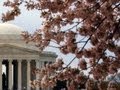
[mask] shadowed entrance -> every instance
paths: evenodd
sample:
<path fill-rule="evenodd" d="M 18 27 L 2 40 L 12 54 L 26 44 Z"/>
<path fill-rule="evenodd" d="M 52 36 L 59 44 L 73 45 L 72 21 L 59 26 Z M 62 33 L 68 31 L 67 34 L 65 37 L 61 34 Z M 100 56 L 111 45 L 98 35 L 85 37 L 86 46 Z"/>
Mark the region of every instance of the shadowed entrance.
<path fill-rule="evenodd" d="M 9 80 L 9 75 L 8 77 L 9 73 L 9 69 L 8 71 L 9 65 L 8 60 L 3 60 L 2 64 L 4 65 L 3 69 L 4 68 L 3 72 L 4 71 L 2 74 L 2 89 L 5 90 L 10 90 L 8 88 L 9 82 L 8 84 Z M 17 78 L 18 74 L 18 69 L 17 71 L 18 67 L 18 64 L 16 60 L 13 60 L 12 65 L 12 81 L 10 81 L 12 84 L 12 88 L 13 90 L 17 90 L 18 82 L 17 80 L 18 76 Z"/>

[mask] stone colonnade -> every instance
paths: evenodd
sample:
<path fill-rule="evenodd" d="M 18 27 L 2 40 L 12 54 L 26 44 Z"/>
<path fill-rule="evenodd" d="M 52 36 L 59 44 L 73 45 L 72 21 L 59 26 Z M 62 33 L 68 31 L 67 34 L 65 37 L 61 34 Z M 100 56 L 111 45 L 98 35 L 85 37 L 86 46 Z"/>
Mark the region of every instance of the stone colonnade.
<path fill-rule="evenodd" d="M 13 87 L 12 82 L 13 78 L 12 73 L 13 75 L 12 68 L 12 64 L 13 60 L 9 59 L 8 60 L 8 67 L 9 65 L 8 69 L 8 73 L 9 71 L 8 76 L 8 80 L 9 78 L 8 83 L 8 90 L 13 90 Z M 17 75 L 18 79 L 17 77 L 18 81 L 17 79 L 18 83 L 17 86 L 18 84 L 17 88 L 19 88 L 16 90 L 22 90 L 22 60 L 17 60 L 18 66 L 18 77 Z M 24 90 L 31 90 L 30 84 L 31 76 L 31 62 L 30 64 L 31 60 L 26 60 L 27 62 L 27 72 L 26 70 L 27 76 L 27 89 Z M 3 60 L 0 60 L 0 90 L 2 90 L 2 64 Z M 35 60 L 36 64 L 36 68 L 40 68 L 44 66 L 45 62 L 43 61 Z M 36 75 L 36 79 L 39 79 L 39 77 L 40 76 Z M 36 89 L 37 90 L 39 90 L 38 86 Z M 25 73 L 24 71 L 23 73 Z"/>

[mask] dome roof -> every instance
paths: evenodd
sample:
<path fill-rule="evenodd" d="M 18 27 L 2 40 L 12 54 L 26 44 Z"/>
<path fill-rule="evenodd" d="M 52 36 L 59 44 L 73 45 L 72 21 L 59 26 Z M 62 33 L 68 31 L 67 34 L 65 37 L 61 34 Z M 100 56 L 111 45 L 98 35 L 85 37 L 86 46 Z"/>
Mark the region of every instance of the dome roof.
<path fill-rule="evenodd" d="M 0 26 L 0 34 L 19 34 L 20 35 L 22 31 L 24 31 L 21 27 L 11 24 L 5 23 L 1 23 Z"/>

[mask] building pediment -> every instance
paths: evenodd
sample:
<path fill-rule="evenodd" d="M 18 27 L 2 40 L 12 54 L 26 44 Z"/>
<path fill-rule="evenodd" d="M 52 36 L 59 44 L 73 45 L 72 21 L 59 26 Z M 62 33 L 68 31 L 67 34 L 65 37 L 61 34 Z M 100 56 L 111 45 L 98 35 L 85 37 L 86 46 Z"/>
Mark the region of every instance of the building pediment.
<path fill-rule="evenodd" d="M 1 44 L 0 47 L 0 55 L 34 55 L 32 54 L 37 55 L 35 54 L 39 55 L 41 53 L 38 51 L 30 49 L 17 46 L 8 44 Z"/>

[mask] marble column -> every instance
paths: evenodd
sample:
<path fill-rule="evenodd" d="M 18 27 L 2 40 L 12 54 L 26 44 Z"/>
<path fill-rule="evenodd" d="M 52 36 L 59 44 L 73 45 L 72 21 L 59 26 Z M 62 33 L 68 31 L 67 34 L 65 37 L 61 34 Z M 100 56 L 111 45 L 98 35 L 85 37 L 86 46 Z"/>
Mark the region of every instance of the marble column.
<path fill-rule="evenodd" d="M 44 61 L 41 61 L 41 68 L 45 67 L 44 66 Z"/>
<path fill-rule="evenodd" d="M 39 65 L 40 64 L 38 59 L 37 61 L 36 59 L 36 68 L 40 68 Z M 36 74 L 36 79 L 39 80 L 39 74 Z M 37 85 L 36 90 L 39 90 L 39 87 Z"/>
<path fill-rule="evenodd" d="M 8 90 L 9 78 L 9 62 L 5 64 L 6 66 L 6 82 L 7 86 L 6 84 L 6 90 Z"/>
<path fill-rule="evenodd" d="M 0 61 L 0 90 L 2 90 L 2 58 Z"/>
<path fill-rule="evenodd" d="M 13 81 L 12 72 L 12 60 L 8 60 L 9 62 L 9 88 L 8 86 L 9 90 L 12 90 L 12 82 L 13 84 L 12 79 Z"/>
<path fill-rule="evenodd" d="M 42 67 L 42 61 L 40 61 L 39 66 L 41 69 Z"/>
<path fill-rule="evenodd" d="M 22 73 L 21 68 L 21 62 L 23 61 L 19 60 L 18 61 L 18 90 L 22 90 L 22 78 L 21 71 Z"/>
<path fill-rule="evenodd" d="M 27 90 L 31 90 L 30 81 L 30 75 L 31 77 L 30 72 L 30 60 L 28 60 L 27 63 Z"/>

